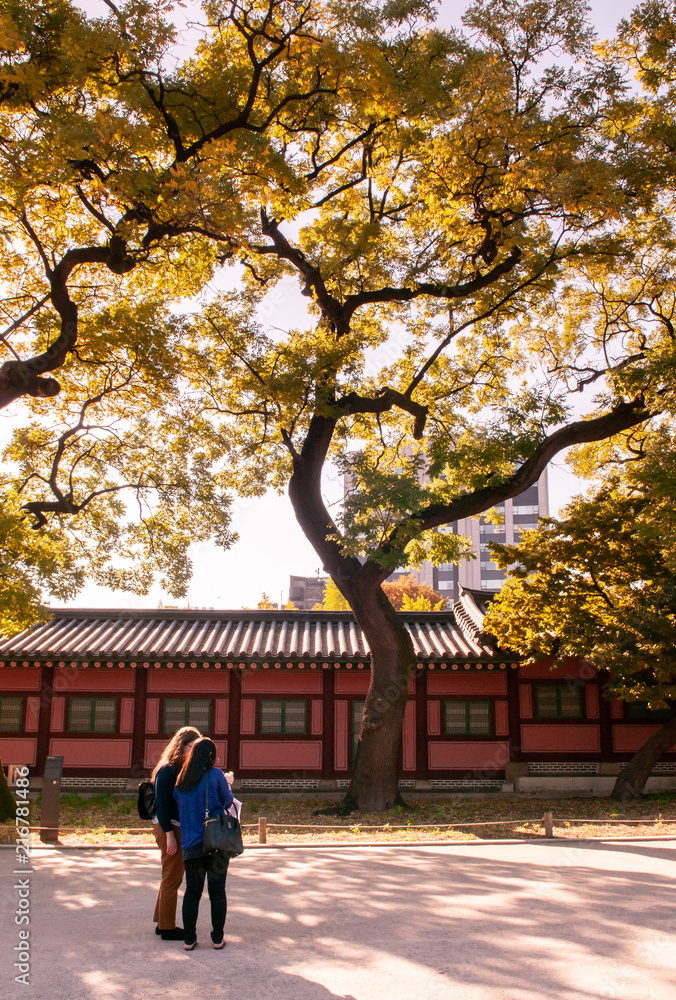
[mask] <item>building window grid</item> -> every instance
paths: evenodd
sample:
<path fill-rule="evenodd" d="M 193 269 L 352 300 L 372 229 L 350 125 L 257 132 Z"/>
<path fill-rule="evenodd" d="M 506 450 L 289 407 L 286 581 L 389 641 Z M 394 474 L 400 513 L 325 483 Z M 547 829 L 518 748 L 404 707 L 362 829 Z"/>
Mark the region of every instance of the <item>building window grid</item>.
<path fill-rule="evenodd" d="M 307 702 L 303 700 L 270 700 L 266 699 L 260 701 L 260 730 L 261 734 L 303 735 L 307 733 Z"/>
<path fill-rule="evenodd" d="M 582 697 L 581 687 L 574 687 L 564 684 L 535 685 L 535 713 L 537 718 L 583 718 Z"/>
<path fill-rule="evenodd" d="M 22 727 L 23 711 L 23 697 L 0 697 L 0 732 L 13 732 L 20 731 Z"/>
<path fill-rule="evenodd" d="M 163 733 L 168 734 L 173 734 L 179 729 L 185 726 L 191 726 L 203 733 L 209 732 L 211 725 L 211 699 L 165 699 L 163 709 Z"/>
<path fill-rule="evenodd" d="M 492 703 L 488 701 L 475 701 L 444 701 L 444 729 L 445 735 L 492 735 Z"/>
<path fill-rule="evenodd" d="M 117 698 L 71 698 L 69 703 L 68 732 L 92 732 L 96 733 L 115 732 L 117 727 Z"/>

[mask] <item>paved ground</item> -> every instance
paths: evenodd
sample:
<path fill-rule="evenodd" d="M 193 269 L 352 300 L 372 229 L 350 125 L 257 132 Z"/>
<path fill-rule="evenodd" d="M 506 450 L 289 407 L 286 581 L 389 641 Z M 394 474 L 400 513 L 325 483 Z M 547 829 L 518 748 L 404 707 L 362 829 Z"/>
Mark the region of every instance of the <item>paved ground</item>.
<path fill-rule="evenodd" d="M 193 953 L 154 937 L 151 919 L 158 874 L 157 854 L 149 850 L 34 852 L 31 875 L 13 875 L 14 851 L 0 850 L 0 996 L 66 1000 L 203 1000 L 216 996 L 234 1000 L 553 1000 L 673 1000 L 676 995 L 676 840 L 634 843 L 503 843 L 405 848 L 252 849 L 231 865 L 228 887 L 227 949 L 216 953 L 209 944 L 208 900 L 203 898 L 198 929 L 200 945 Z M 14 922 L 20 878 L 30 880 L 30 988 L 13 981 L 19 927 Z"/>

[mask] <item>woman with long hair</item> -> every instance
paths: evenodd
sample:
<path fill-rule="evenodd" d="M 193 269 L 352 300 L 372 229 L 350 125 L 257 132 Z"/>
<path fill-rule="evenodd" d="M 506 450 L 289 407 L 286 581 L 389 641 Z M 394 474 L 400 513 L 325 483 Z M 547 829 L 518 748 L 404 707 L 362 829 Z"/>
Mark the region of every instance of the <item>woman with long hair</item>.
<path fill-rule="evenodd" d="M 164 940 L 183 940 L 184 929 L 176 926 L 177 894 L 183 878 L 184 869 L 182 855 L 178 808 L 173 794 L 177 774 L 180 770 L 185 756 L 191 745 L 202 735 L 195 727 L 183 727 L 176 732 L 164 750 L 151 775 L 154 785 L 156 814 L 153 820 L 153 831 L 161 853 L 162 875 L 154 915 L 156 933 Z"/>
<path fill-rule="evenodd" d="M 202 737 L 193 744 L 184 761 L 176 782 L 174 793 L 178 805 L 181 828 L 186 884 L 183 900 L 184 948 L 192 951 L 197 945 L 196 926 L 200 902 L 206 876 L 211 909 L 211 938 L 214 949 L 225 947 L 224 928 L 227 912 L 227 903 L 225 885 L 229 860 L 221 851 L 205 855 L 203 841 L 207 796 L 209 817 L 228 809 L 233 801 L 233 795 L 228 781 L 220 768 L 215 768 L 216 746 L 208 737 Z"/>

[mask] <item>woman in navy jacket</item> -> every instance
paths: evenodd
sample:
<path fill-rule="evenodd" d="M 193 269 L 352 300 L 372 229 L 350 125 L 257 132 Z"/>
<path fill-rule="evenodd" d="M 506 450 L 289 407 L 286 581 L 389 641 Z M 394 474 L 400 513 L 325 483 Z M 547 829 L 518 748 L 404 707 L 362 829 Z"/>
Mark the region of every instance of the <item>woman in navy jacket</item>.
<path fill-rule="evenodd" d="M 155 802 L 155 816 L 153 820 L 153 831 L 161 853 L 162 875 L 155 910 L 156 933 L 164 940 L 183 940 L 183 928 L 176 927 L 177 894 L 183 878 L 183 867 L 178 809 L 173 793 L 176 778 L 188 749 L 202 734 L 193 727 L 183 727 L 176 732 L 164 750 L 151 776 L 154 782 Z"/>
<path fill-rule="evenodd" d="M 225 946 L 224 929 L 227 912 L 227 903 L 225 887 L 229 859 L 220 852 L 205 855 L 203 840 L 207 787 L 210 817 L 228 809 L 233 801 L 232 790 L 222 771 L 214 766 L 216 755 L 216 745 L 207 737 L 202 737 L 193 744 L 178 775 L 174 792 L 179 811 L 183 860 L 185 868 L 186 886 L 183 901 L 184 946 L 186 950 L 193 950 L 197 944 L 196 925 L 200 901 L 206 876 L 211 909 L 211 938 L 214 948 L 221 949 Z"/>

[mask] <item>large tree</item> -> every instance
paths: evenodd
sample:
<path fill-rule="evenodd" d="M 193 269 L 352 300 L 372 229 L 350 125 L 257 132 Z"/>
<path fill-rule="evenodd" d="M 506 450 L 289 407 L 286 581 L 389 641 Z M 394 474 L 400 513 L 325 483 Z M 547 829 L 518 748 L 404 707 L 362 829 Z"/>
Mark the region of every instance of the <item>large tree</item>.
<path fill-rule="evenodd" d="M 496 560 L 502 567 L 513 566 L 506 583 L 490 607 L 484 626 L 495 634 L 499 642 L 530 659 L 548 654 L 584 656 L 606 673 L 605 695 L 629 703 L 645 703 L 658 717 L 666 713 L 667 721 L 649 738 L 618 777 L 611 796 L 625 801 L 639 796 L 656 762 L 676 743 L 676 591 L 674 535 L 676 528 L 673 499 L 676 494 L 676 454 L 672 428 L 666 427 L 653 440 L 643 445 L 627 466 L 610 466 L 602 485 L 586 497 L 577 497 L 558 519 L 545 519 L 516 546 L 491 545 Z"/>
<path fill-rule="evenodd" d="M 0 144 L 7 332 L 17 356 L 0 370 L 0 402 L 33 395 L 28 446 L 14 442 L 22 494 L 36 518 L 71 517 L 112 453 L 117 463 L 109 488 L 163 486 L 162 455 L 180 455 L 174 498 L 158 519 L 169 530 L 173 516 L 201 510 L 203 532 L 224 490 L 250 495 L 287 488 L 297 519 L 361 626 L 372 650 L 372 670 L 353 781 L 344 806 L 380 811 L 397 801 L 402 722 L 414 650 L 381 585 L 396 567 L 457 558 L 464 543 L 443 527 L 517 495 L 536 480 L 550 459 L 569 445 L 608 438 L 648 421 L 667 391 L 661 358 L 672 345 L 666 315 L 673 234 L 663 181 L 636 160 L 646 141 L 614 126 L 631 102 L 612 62 L 594 52 L 584 4 L 571 0 L 480 0 L 466 9 L 464 32 L 440 32 L 424 0 L 347 5 L 335 0 L 250 0 L 206 3 L 202 38 L 188 59 L 173 49 L 169 4 L 132 1 L 91 22 L 64 0 L 42 4 L 34 15 L 5 0 Z M 328 461 L 342 466 L 355 486 L 335 518 L 322 497 L 322 473 Z M 109 367 L 134 368 L 135 381 L 105 394 L 96 379 Z M 295 329 L 279 330 L 275 313 L 291 293 L 305 306 Z M 571 390 L 599 388 L 582 417 L 571 405 Z M 48 446 L 76 427 L 69 460 Z M 56 415 L 63 422 L 56 438 L 40 428 Z M 167 296 L 179 301 L 172 315 L 156 312 Z M 92 422 L 73 417 L 84 396 Z"/>

